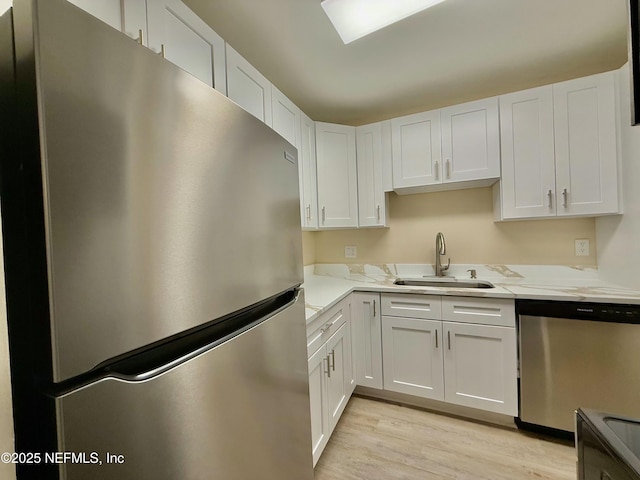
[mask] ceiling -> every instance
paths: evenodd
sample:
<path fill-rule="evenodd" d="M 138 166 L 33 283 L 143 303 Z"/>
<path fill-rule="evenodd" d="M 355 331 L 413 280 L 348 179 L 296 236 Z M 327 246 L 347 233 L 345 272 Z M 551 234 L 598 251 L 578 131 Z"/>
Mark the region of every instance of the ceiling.
<path fill-rule="evenodd" d="M 354 125 L 362 124 L 587 75 L 620 67 L 627 58 L 627 0 L 449 0 L 347 45 L 343 44 L 321 7 L 320 0 L 184 0 L 184 2 L 313 120 Z"/>

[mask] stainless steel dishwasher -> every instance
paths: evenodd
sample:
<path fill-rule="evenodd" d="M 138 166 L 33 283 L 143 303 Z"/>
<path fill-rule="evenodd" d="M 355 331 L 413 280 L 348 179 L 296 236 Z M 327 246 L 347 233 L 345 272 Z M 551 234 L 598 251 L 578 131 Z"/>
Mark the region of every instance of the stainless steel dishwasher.
<path fill-rule="evenodd" d="M 574 411 L 580 407 L 633 417 L 640 418 L 640 305 L 627 305 L 569 302 L 519 300 L 516 304 L 518 316 L 520 361 L 520 392 L 519 425 L 524 426 L 540 426 L 567 431 L 574 431 Z"/>

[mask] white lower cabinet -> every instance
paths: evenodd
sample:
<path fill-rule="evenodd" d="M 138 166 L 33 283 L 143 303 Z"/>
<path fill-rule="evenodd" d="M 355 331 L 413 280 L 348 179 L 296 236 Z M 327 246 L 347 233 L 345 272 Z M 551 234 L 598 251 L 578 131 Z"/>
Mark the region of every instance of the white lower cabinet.
<path fill-rule="evenodd" d="M 313 462 L 315 466 L 355 387 L 355 372 L 352 354 L 352 344 L 350 312 L 352 298 L 348 297 L 319 317 L 308 326 L 307 336 L 308 350 L 314 349 L 308 360 Z"/>
<path fill-rule="evenodd" d="M 384 316 L 382 320 L 383 353 L 384 363 L 384 389 L 397 392 L 438 400 L 444 400 L 443 358 L 442 353 L 442 322 L 434 320 Z"/>
<path fill-rule="evenodd" d="M 514 304 L 512 300 L 468 297 L 426 296 L 407 294 L 382 294 L 382 333 L 384 389 L 512 416 L 517 416 L 517 357 Z"/>
<path fill-rule="evenodd" d="M 326 353 L 326 347 L 323 347 L 310 357 L 308 361 L 311 422 L 313 460 L 314 466 L 327 443 L 330 435 L 329 420 L 329 412 L 327 394 L 327 385 L 328 359 Z"/>
<path fill-rule="evenodd" d="M 517 416 L 517 357 L 515 328 L 496 326 L 448 322 L 442 322 L 442 326 L 446 345 L 444 349 L 444 371 L 445 385 L 444 398 L 447 402 L 494 412 Z"/>
<path fill-rule="evenodd" d="M 381 315 L 380 294 L 376 293 L 354 292 L 352 296 L 352 322 L 354 359 L 357 385 L 379 389 L 383 388 L 382 344 Z"/>

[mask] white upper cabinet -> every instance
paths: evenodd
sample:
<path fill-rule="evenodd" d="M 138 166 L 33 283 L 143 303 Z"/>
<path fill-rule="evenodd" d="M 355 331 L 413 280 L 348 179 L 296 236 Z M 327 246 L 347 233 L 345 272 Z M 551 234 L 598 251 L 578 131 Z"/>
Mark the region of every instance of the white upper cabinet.
<path fill-rule="evenodd" d="M 355 127 L 317 122 L 316 123 L 317 178 L 318 190 L 318 202 L 320 218 L 319 228 L 352 228 L 358 226 L 358 205 L 357 182 L 356 150 Z"/>
<path fill-rule="evenodd" d="M 496 97 L 436 110 L 392 119 L 392 136 L 393 188 L 399 194 L 473 187 L 487 185 L 495 182 L 500 177 L 500 155 L 498 101 Z"/>
<path fill-rule="evenodd" d="M 318 229 L 318 200 L 316 174 L 316 138 L 315 123 L 307 116 L 301 112 L 300 145 L 298 149 L 298 160 L 300 191 L 301 209 L 301 224 L 304 230 L 313 230 Z"/>
<path fill-rule="evenodd" d="M 618 152 L 617 148 L 615 72 L 609 72 L 552 85 L 500 96 L 502 159 L 502 181 L 494 189 L 494 212 L 497 220 L 529 218 L 615 214 L 620 212 L 618 184 Z"/>
<path fill-rule="evenodd" d="M 300 145 L 301 123 L 301 110 L 283 94 L 272 84 L 271 89 L 272 117 L 272 128 L 290 143 L 298 149 Z"/>
<path fill-rule="evenodd" d="M 386 226 L 387 212 L 386 194 L 383 185 L 383 163 L 384 159 L 382 122 L 356 127 L 356 136 L 358 191 L 358 218 L 360 227 Z"/>
<path fill-rule="evenodd" d="M 441 182 L 440 165 L 441 160 L 440 135 L 440 113 L 436 110 L 391 119 L 392 138 L 393 180 L 394 189 L 409 187 L 417 187 Z"/>
<path fill-rule="evenodd" d="M 615 71 L 560 83 L 553 85 L 555 135 L 556 181 L 558 195 L 557 216 L 618 213 L 618 193 L 615 77 Z"/>
<path fill-rule="evenodd" d="M 263 121 L 267 125 L 272 126 L 272 113 L 271 84 L 263 75 L 227 43 L 226 48 L 227 76 L 227 89 L 228 97 L 251 114 Z"/>
<path fill-rule="evenodd" d="M 71 3 L 86 11 L 88 13 L 99 19 L 122 32 L 124 14 L 121 0 L 67 0 Z"/>
<path fill-rule="evenodd" d="M 500 175 L 500 148 L 498 98 L 490 98 L 445 108 L 440 111 L 442 140 L 443 183 L 470 181 L 484 179 L 498 179 Z"/>
<path fill-rule="evenodd" d="M 502 214 L 504 218 L 524 218 L 547 217 L 556 214 L 556 195 L 554 149 L 553 108 L 553 95 L 551 85 L 500 96 L 500 113 L 502 160 L 501 194 L 502 198 Z"/>
<path fill-rule="evenodd" d="M 164 52 L 165 58 L 226 95 L 226 84 L 225 41 L 179 0 L 151 0 L 147 2 L 148 28 L 148 46 L 153 50 L 159 53 Z"/>

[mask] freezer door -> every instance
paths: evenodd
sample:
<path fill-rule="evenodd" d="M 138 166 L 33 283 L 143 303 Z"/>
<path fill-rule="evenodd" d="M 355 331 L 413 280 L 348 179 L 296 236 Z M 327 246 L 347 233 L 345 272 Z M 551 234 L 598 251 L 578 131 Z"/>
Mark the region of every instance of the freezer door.
<path fill-rule="evenodd" d="M 34 132 L 34 142 L 41 138 L 40 158 L 29 160 L 42 163 L 52 337 L 55 383 L 77 375 L 111 358 L 246 307 L 303 282 L 296 149 L 282 137 L 210 87 L 64 0 L 35 0 L 36 13 L 24 13 L 25 2 L 16 3 L 17 15 L 33 15 L 37 32 L 29 38 L 36 53 L 40 132 Z M 33 54 L 27 40 L 16 43 L 19 70 Z"/>
<path fill-rule="evenodd" d="M 95 451 L 102 464 L 65 463 L 66 480 L 138 480 L 143 479 L 166 480 L 251 480 L 313 479 L 304 311 L 304 301 L 301 294 L 294 304 L 244 333 L 157 377 L 139 383 L 105 380 L 59 399 L 57 404 L 61 438 L 60 451 L 85 453 L 89 463 Z"/>

